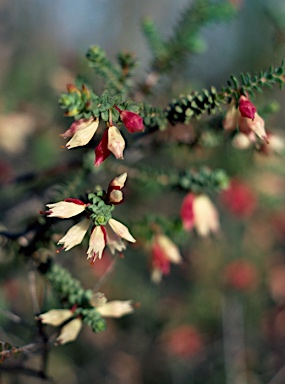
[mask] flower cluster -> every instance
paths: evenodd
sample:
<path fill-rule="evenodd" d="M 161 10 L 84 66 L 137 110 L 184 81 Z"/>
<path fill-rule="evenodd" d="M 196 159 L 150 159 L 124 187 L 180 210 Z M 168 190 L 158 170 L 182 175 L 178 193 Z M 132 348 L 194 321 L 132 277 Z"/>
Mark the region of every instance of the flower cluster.
<path fill-rule="evenodd" d="M 99 143 L 95 149 L 95 160 L 94 165 L 98 167 L 111 153 L 118 159 L 123 159 L 123 152 L 125 148 L 125 141 L 120 131 L 112 122 L 111 108 L 109 112 L 110 117 L 108 125 Z M 65 147 L 69 149 L 88 144 L 97 131 L 99 124 L 99 119 L 93 116 L 88 119 L 81 119 L 73 122 L 68 130 L 61 135 L 64 138 L 71 138 L 66 144 Z M 127 110 L 122 110 L 115 105 L 114 108 L 120 113 L 120 117 L 126 128 L 131 133 L 144 131 L 144 126 L 142 117 L 135 113 Z"/>
<path fill-rule="evenodd" d="M 123 194 L 122 190 L 127 178 L 127 174 L 125 173 L 112 180 L 108 187 L 107 192 L 101 191 L 94 193 L 88 194 L 88 204 L 78 199 L 69 198 L 59 202 L 47 204 L 49 210 L 45 212 L 49 217 L 68 218 L 78 215 L 85 212 L 86 217 L 78 223 L 71 227 L 67 232 L 64 237 L 57 242 L 62 245 L 62 249 L 68 250 L 81 243 L 91 224 L 92 226 L 89 243 L 89 247 L 87 251 L 87 258 L 92 260 L 93 264 L 97 258 L 101 259 L 106 244 L 113 255 L 116 251 L 121 252 L 126 248 L 122 238 L 133 243 L 136 241 L 130 233 L 127 227 L 120 222 L 112 218 L 111 212 L 114 208 L 114 204 L 119 204 L 123 202 Z"/>
<path fill-rule="evenodd" d="M 63 344 L 73 341 L 76 339 L 83 326 L 82 317 L 76 307 L 69 309 L 54 309 L 41 314 L 36 318 L 41 321 L 41 323 L 57 327 L 63 325 L 61 328 L 60 333 L 56 340 L 56 345 Z M 95 308 L 98 313 L 103 317 L 119 318 L 125 315 L 132 313 L 134 311 L 131 300 L 122 301 L 116 300 L 108 302 L 103 293 L 95 293 L 90 301 L 90 305 Z"/>
<path fill-rule="evenodd" d="M 256 136 L 263 140 L 267 142 L 267 134 L 265 130 L 265 123 L 263 119 L 258 114 L 254 105 L 250 101 L 247 97 L 242 95 L 239 100 L 239 108 L 237 109 L 234 100 L 231 104 L 226 114 L 223 124 L 225 130 L 233 130 L 238 127 L 240 132 L 237 137 L 239 141 L 244 141 L 254 143 L 256 142 Z"/>

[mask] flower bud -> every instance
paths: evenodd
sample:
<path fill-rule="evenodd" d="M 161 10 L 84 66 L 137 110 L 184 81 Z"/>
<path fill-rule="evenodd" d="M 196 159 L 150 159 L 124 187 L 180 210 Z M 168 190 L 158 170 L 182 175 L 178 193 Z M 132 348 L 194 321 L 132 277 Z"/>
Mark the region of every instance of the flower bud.
<path fill-rule="evenodd" d="M 252 120 L 254 120 L 256 109 L 256 107 L 250 102 L 248 98 L 242 95 L 239 100 L 239 110 L 242 116 L 242 117 L 249 118 Z"/>
<path fill-rule="evenodd" d="M 143 122 L 143 118 L 137 114 L 133 112 L 126 110 L 122 110 L 116 106 L 114 106 L 120 114 L 120 117 L 125 126 L 130 133 L 138 132 L 142 132 L 145 128 Z"/>

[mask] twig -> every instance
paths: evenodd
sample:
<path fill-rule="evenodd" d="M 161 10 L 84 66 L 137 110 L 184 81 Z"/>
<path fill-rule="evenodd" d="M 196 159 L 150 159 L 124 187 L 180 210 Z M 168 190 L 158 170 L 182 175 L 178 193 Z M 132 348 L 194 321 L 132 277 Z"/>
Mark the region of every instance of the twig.
<path fill-rule="evenodd" d="M 32 303 L 34 314 L 38 314 L 40 313 L 40 309 L 39 305 L 38 300 L 36 289 L 36 275 L 34 270 L 30 270 L 28 273 L 29 290 L 32 301 Z"/>
<path fill-rule="evenodd" d="M 6 309 L 0 307 L 0 312 L 13 322 L 17 324 L 20 324 L 30 329 L 33 329 L 34 331 L 35 327 L 34 326 L 25 321 L 19 316 Z"/>
<path fill-rule="evenodd" d="M 268 384 L 284 384 L 285 380 L 285 365 L 281 367 L 281 368 L 270 381 Z"/>
<path fill-rule="evenodd" d="M 94 286 L 93 291 L 96 292 L 107 278 L 112 272 L 114 269 L 116 264 L 119 257 L 119 256 L 118 252 L 115 257 L 106 270 L 106 271 L 103 276 L 99 279 L 96 285 Z"/>

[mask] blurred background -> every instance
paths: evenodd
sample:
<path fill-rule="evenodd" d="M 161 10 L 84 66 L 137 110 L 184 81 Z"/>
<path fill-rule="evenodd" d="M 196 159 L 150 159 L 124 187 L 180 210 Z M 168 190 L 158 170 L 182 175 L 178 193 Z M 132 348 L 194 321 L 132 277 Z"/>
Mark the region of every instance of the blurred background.
<path fill-rule="evenodd" d="M 94 334 L 85 326 L 76 342 L 52 349 L 48 361 L 48 373 L 55 383 L 141 384 L 285 384 L 285 187 L 284 156 L 264 155 L 251 150 L 242 151 L 220 143 L 190 152 L 186 139 L 179 142 L 170 135 L 172 141 L 144 158 L 142 152 L 138 155 L 148 166 L 167 165 L 177 169 L 200 164 L 224 168 L 235 181 L 228 192 L 211 196 L 219 211 L 222 231 L 219 237 L 202 240 L 194 234 L 173 235 L 172 239 L 180 245 L 184 263 L 174 267 L 158 286 L 150 281 L 150 245 L 142 242 L 126 251 L 125 258 L 117 261 L 116 267 L 99 288 L 110 299 L 130 299 L 141 304 L 134 314 L 118 320 L 107 320 L 107 332 Z M 119 50 L 132 50 L 140 61 L 136 71 L 137 82 L 143 81 L 149 71 L 151 55 L 141 29 L 141 20 L 146 17 L 152 18 L 164 38 L 168 38 L 190 0 L 146 0 L 141 2 L 128 0 L 59 0 L 55 1 L 33 0 L 0 0 L 0 226 L 2 230 L 20 231 L 52 197 L 53 193 L 69 171 L 64 165 L 77 160 L 82 154 L 82 150 L 66 151 L 60 147 L 65 144 L 59 134 L 65 131 L 69 124 L 58 105 L 59 96 L 78 74 L 91 79 L 93 74 L 84 56 L 90 45 L 101 45 L 110 59 L 114 59 Z M 163 107 L 176 95 L 194 89 L 223 86 L 232 74 L 257 71 L 280 65 L 285 53 L 285 3 L 281 0 L 231 0 L 237 14 L 231 20 L 203 27 L 197 45 L 197 54 L 188 56 L 168 74 L 163 76 L 155 91 L 153 102 Z M 27 281 L 29 267 L 10 250 L 4 237 L 0 242 L 0 305 L 0 340 L 21 346 L 31 342 L 35 334 L 24 324 L 16 324 L 3 310 L 7 309 L 33 325 L 34 311 Z M 116 218 L 129 225 L 135 236 L 139 238 L 134 220 L 148 213 L 163 213 L 170 219 L 178 215 L 184 194 L 172 193 L 161 200 L 161 191 L 150 182 L 139 186 L 130 179 L 127 190 L 130 200 L 116 211 Z M 93 288 L 113 261 L 108 253 L 92 268 L 86 260 L 84 248 L 57 255 L 60 262 L 80 279 L 85 288 Z M 265 90 L 253 100 L 261 115 L 266 116 L 266 130 L 275 133 L 283 140 L 285 116 L 285 93 L 275 88 Z M 7 368 L 0 369 L 0 384 L 37 383 L 45 381 Z M 56 305 L 41 276 L 36 276 L 37 293 L 44 310 Z M 110 179 L 109 175 L 94 172 L 90 179 L 93 186 L 100 182 L 106 188 Z M 40 369 L 38 355 L 27 357 L 26 366 Z M 94 86 L 102 87 L 101 79 L 93 78 Z M 276 113 L 267 113 L 268 103 Z"/>

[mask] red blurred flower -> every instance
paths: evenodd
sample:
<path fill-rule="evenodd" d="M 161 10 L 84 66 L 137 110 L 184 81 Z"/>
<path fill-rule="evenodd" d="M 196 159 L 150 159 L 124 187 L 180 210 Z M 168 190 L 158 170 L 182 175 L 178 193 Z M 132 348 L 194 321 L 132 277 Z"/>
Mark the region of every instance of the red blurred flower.
<path fill-rule="evenodd" d="M 237 179 L 233 179 L 230 184 L 228 189 L 221 192 L 221 203 L 233 214 L 238 217 L 247 217 L 251 215 L 254 211 L 256 207 L 256 198 L 255 194 L 251 188 L 244 182 Z"/>
<path fill-rule="evenodd" d="M 178 327 L 169 331 L 162 336 L 163 340 L 166 344 L 166 348 L 170 355 L 174 355 L 181 358 L 187 358 L 192 357 L 201 352 L 204 344 L 202 336 L 198 330 L 194 326 L 188 325 L 182 325 Z"/>
<path fill-rule="evenodd" d="M 225 283 L 229 286 L 235 289 L 240 290 L 247 290 L 251 289 L 255 287 L 258 279 L 256 267 L 247 261 L 241 260 L 236 260 L 229 263 L 224 269 L 224 275 Z"/>

